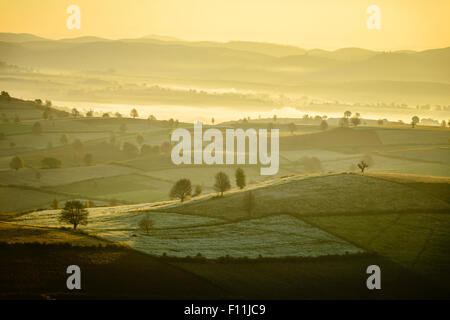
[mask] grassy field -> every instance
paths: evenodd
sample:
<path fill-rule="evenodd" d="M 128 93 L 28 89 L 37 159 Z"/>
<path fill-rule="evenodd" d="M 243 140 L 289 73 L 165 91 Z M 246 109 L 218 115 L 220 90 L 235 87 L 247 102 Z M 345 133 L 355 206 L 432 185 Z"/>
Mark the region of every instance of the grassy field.
<path fill-rule="evenodd" d="M 200 298 L 295 299 L 333 298 L 344 299 L 373 299 L 440 298 L 448 296 L 448 292 L 428 281 L 422 276 L 378 255 L 371 254 L 301 259 L 296 258 L 269 260 L 242 260 L 216 261 L 155 258 L 121 247 L 113 246 L 108 242 L 81 232 L 42 227 L 36 227 L 7 223 L 0 223 L 0 246 L 2 250 L 2 257 L 9 264 L 0 264 L 0 298 L 62 299 L 97 298 Z M 79 292 L 69 292 L 65 287 L 67 260 L 74 261 L 83 269 L 82 286 L 83 290 Z M 383 291 L 368 291 L 365 286 L 365 268 L 371 264 L 378 264 L 383 270 Z M 3 245 L 4 241 L 8 241 L 11 245 Z M 37 241 L 47 245 L 36 245 Z"/>
<path fill-rule="evenodd" d="M 446 271 L 450 266 L 450 258 L 447 253 L 450 249 L 450 217 L 449 213 L 439 214 L 421 213 L 423 214 L 390 214 L 366 216 L 305 217 L 305 220 L 319 227 L 360 246 L 371 252 L 375 252 L 392 260 L 411 270 L 415 271 L 435 280 L 436 283 L 445 282 L 449 283 L 450 277 Z"/>
<path fill-rule="evenodd" d="M 0 263 L 0 297 L 65 298 L 102 297 L 193 298 L 357 298 L 372 299 L 449 297 L 450 191 L 449 148 L 450 130 L 442 128 L 398 126 L 319 129 L 316 125 L 298 126 L 293 134 L 289 132 L 286 120 L 277 124 L 280 129 L 280 170 L 276 176 L 261 176 L 257 166 L 244 166 L 248 185 L 241 191 L 235 186 L 234 175 L 237 166 L 174 166 L 168 151 L 160 151 L 147 155 L 122 150 L 125 142 L 140 146 L 136 137 L 142 136 L 144 144 L 161 147 L 168 142 L 173 129 L 167 121 L 151 121 L 142 119 L 57 116 L 44 121 L 41 107 L 32 102 L 15 102 L 10 105 L 0 102 L 0 112 L 8 113 L 9 122 L 0 122 L 0 204 L 0 219 L 9 223 L 0 223 L 0 244 L 4 263 Z M 66 200 L 92 200 L 97 207 L 89 208 L 89 223 L 76 233 L 57 221 L 60 210 L 47 210 L 56 198 L 61 208 Z M 83 279 L 86 290 L 78 294 L 70 294 L 64 289 L 66 260 L 74 258 L 88 276 Z M 189 199 L 184 203 L 169 198 L 169 192 L 175 182 L 186 177 L 203 188 L 203 195 Z M 382 267 L 382 292 L 367 291 L 365 267 L 375 263 Z M 232 189 L 219 198 L 214 187 L 214 175 L 222 170 L 230 177 Z M 149 235 L 138 229 L 139 222 L 145 214 L 155 223 Z M 61 160 L 62 168 L 43 169 L 41 162 L 47 156 Z M 255 195 L 256 205 L 251 214 L 244 208 L 244 197 L 249 190 Z M 235 123 L 216 126 L 222 130 L 226 127 L 265 127 L 267 123 Z M 317 157 L 322 167 L 310 169 L 301 161 L 306 157 Z M 370 165 L 363 176 L 354 166 L 364 158 L 370 158 Z M 16 171 L 8 167 L 13 156 L 21 157 L 25 166 Z M 42 134 L 32 134 L 32 127 L 39 120 L 43 129 Z M 11 121 L 18 110 L 22 119 L 17 123 Z M 82 161 L 87 154 L 93 155 L 92 164 Z M 75 148 L 73 142 L 78 139 L 82 142 L 81 148 Z M 64 133 L 68 139 L 67 145 L 59 140 Z M 118 205 L 110 207 L 113 198 Z M 115 286 L 109 284 L 120 277 Z M 181 128 L 192 125 L 180 123 Z"/>
<path fill-rule="evenodd" d="M 261 216 L 284 213 L 299 216 L 336 215 L 345 215 L 399 212 L 421 212 L 425 211 L 440 212 L 447 212 L 450 208 L 448 203 L 403 184 L 399 184 L 382 179 L 356 174 L 332 174 L 313 177 L 297 177 L 281 180 L 275 184 L 263 185 L 253 191 L 257 201 L 253 216 Z M 223 198 L 210 198 L 203 201 L 196 201 L 173 209 L 174 212 L 195 214 L 232 220 L 249 217 L 243 206 L 244 193 L 233 193 Z"/>

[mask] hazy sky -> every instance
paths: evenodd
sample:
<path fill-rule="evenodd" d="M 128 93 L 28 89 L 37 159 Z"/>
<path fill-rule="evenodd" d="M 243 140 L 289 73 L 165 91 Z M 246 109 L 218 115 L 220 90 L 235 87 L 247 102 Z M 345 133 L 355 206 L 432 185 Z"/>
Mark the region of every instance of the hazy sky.
<path fill-rule="evenodd" d="M 69 0 L 0 0 L 0 32 L 31 33 L 51 38 L 74 37 L 88 35 L 112 38 L 137 37 L 152 34 L 172 36 L 188 40 L 213 40 L 217 41 L 240 40 L 262 41 L 296 45 L 307 48 L 317 47 L 327 49 L 352 46 L 383 50 L 404 49 L 414 49 L 418 50 L 450 46 L 450 0 Z M 77 4 L 81 9 L 81 30 L 68 30 L 66 26 L 67 15 L 66 10 L 70 4 Z M 369 30 L 366 25 L 367 15 L 366 8 L 373 3 L 381 8 L 381 30 Z"/>

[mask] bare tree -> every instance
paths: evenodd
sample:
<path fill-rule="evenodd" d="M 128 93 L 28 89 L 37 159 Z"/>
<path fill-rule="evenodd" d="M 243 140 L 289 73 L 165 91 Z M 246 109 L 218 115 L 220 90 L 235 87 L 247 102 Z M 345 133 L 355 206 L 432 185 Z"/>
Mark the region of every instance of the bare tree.
<path fill-rule="evenodd" d="M 153 229 L 154 223 L 150 218 L 148 212 L 139 222 L 138 227 L 139 225 L 139 229 L 146 232 L 146 234 L 149 234 L 150 230 Z"/>
<path fill-rule="evenodd" d="M 358 163 L 358 168 L 362 171 L 360 172 L 364 173 L 364 170 L 370 166 L 366 163 L 367 162 L 363 160 Z"/>

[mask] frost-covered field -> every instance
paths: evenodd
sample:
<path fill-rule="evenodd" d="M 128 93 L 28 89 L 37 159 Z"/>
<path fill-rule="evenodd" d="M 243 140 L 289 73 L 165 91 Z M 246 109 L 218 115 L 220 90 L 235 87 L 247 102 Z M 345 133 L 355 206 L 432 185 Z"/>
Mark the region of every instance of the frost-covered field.
<path fill-rule="evenodd" d="M 267 257 L 313 257 L 327 255 L 337 255 L 358 253 L 363 251 L 347 242 L 291 216 L 283 215 L 268 217 L 229 223 L 219 219 L 164 212 L 148 212 L 154 223 L 154 228 L 148 235 L 144 232 L 137 229 L 138 220 L 147 212 L 112 212 L 103 207 L 90 210 L 89 225 L 82 228 L 108 240 L 124 243 L 140 251 L 154 255 L 164 255 L 178 257 L 194 256 L 199 253 L 206 258 L 217 258 L 226 256 L 256 258 L 260 256 Z M 58 226 L 57 216 L 58 209 L 41 212 L 32 213 L 19 221 L 23 223 L 33 225 Z"/>
<path fill-rule="evenodd" d="M 111 230 L 123 232 L 128 231 L 132 232 L 136 230 L 139 221 L 149 208 L 152 207 L 152 204 L 144 205 L 132 205 L 115 207 L 99 208 L 93 208 L 89 209 L 88 226 L 79 226 L 80 229 L 97 233 L 101 230 Z M 202 225 L 206 225 L 223 222 L 219 219 L 173 213 L 156 212 L 147 212 L 154 223 L 154 229 L 175 228 Z M 16 219 L 18 222 L 29 225 L 46 226 L 56 227 L 62 226 L 57 219 L 60 210 L 47 210 L 43 211 L 38 211 Z"/>

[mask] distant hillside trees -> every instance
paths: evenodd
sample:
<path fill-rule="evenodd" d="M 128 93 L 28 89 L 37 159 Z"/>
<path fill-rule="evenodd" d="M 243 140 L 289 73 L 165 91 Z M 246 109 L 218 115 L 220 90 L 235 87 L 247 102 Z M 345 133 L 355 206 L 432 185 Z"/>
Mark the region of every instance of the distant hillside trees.
<path fill-rule="evenodd" d="M 143 136 L 140 134 L 139 133 L 136 137 L 136 142 L 140 145 L 142 145 L 144 142 L 145 141 Z"/>
<path fill-rule="evenodd" d="M 197 184 L 195 187 L 194 191 L 192 195 L 193 195 L 193 197 L 199 196 L 202 192 L 202 186 Z"/>
<path fill-rule="evenodd" d="M 130 116 L 133 118 L 139 117 L 138 111 L 134 108 L 133 108 L 130 113 Z"/>
<path fill-rule="evenodd" d="M 109 142 L 113 147 L 116 143 L 116 138 L 115 134 L 112 133 L 109 138 Z"/>
<path fill-rule="evenodd" d="M 244 170 L 241 168 L 237 168 L 235 172 L 235 177 L 236 185 L 241 189 L 243 189 L 246 185 L 246 176 Z"/>
<path fill-rule="evenodd" d="M 163 154 L 170 154 L 172 146 L 171 145 L 168 141 L 164 141 L 161 145 L 160 148 L 160 152 Z"/>
<path fill-rule="evenodd" d="M 328 128 L 328 122 L 326 120 L 322 120 L 320 124 L 320 128 L 322 131 L 326 131 Z"/>
<path fill-rule="evenodd" d="M 83 143 L 80 141 L 82 140 L 76 139 L 73 144 L 74 145 L 72 145 L 75 151 L 77 152 L 81 152 L 83 149 Z"/>
<path fill-rule="evenodd" d="M 172 188 L 170 192 L 170 197 L 173 198 L 179 198 L 181 202 L 184 202 L 185 198 L 189 195 L 191 194 L 192 190 L 191 181 L 188 179 L 179 179 Z"/>
<path fill-rule="evenodd" d="M 244 195 L 243 202 L 245 211 L 247 212 L 249 216 L 251 216 L 256 206 L 256 199 L 254 193 L 251 191 L 244 193 Z"/>
<path fill-rule="evenodd" d="M 91 153 L 87 153 L 87 155 L 86 153 L 83 159 L 83 163 L 84 162 L 86 166 L 88 166 L 92 165 L 93 161 L 93 155 Z"/>
<path fill-rule="evenodd" d="M 350 119 L 350 121 L 352 124 L 352 125 L 356 127 L 361 124 L 361 120 L 359 115 L 358 113 Z"/>
<path fill-rule="evenodd" d="M 80 112 L 75 108 L 74 107 L 71 111 L 72 116 L 75 118 L 79 117 L 80 116 Z"/>
<path fill-rule="evenodd" d="M 68 143 L 68 139 L 66 134 L 62 134 L 60 138 L 60 143 L 64 145 L 66 145 Z"/>
<path fill-rule="evenodd" d="M 349 121 L 347 117 L 343 117 L 345 118 L 341 118 L 339 121 L 339 126 L 342 128 L 348 127 L 349 125 Z"/>
<path fill-rule="evenodd" d="M 9 120 L 8 116 L 4 113 L 3 114 L 2 112 L 1 117 L 2 122 L 7 123 L 9 122 Z"/>
<path fill-rule="evenodd" d="M 10 101 L 11 98 L 8 92 L 4 91 L 1 91 L 0 98 L 3 100 Z"/>
<path fill-rule="evenodd" d="M 49 169 L 60 168 L 62 164 L 61 160 L 51 157 L 47 157 L 42 160 L 41 161 L 42 168 Z"/>
<path fill-rule="evenodd" d="M 63 209 L 60 213 L 59 219 L 60 223 L 65 223 L 72 224 L 75 231 L 78 225 L 88 225 L 88 212 L 82 202 L 76 200 L 73 201 L 67 201 Z"/>
<path fill-rule="evenodd" d="M 223 172 L 218 172 L 215 176 L 215 182 L 214 187 L 216 191 L 220 192 L 220 196 L 223 197 L 223 193 L 228 190 L 232 188 L 231 187 L 230 181 L 228 175 Z"/>
<path fill-rule="evenodd" d="M 143 144 L 141 147 L 141 155 L 145 156 L 152 155 L 158 155 L 160 151 L 160 147 L 158 145 L 152 146 L 151 146 L 147 144 Z"/>
<path fill-rule="evenodd" d="M 86 112 L 86 117 L 93 117 L 94 113 L 93 110 L 90 110 Z"/>
<path fill-rule="evenodd" d="M 110 118 L 110 114 L 108 113 L 103 113 L 102 118 Z"/>
<path fill-rule="evenodd" d="M 51 209 L 55 210 L 59 208 L 59 203 L 57 199 L 54 199 L 51 203 L 50 205 Z"/>
<path fill-rule="evenodd" d="M 139 229 L 145 232 L 147 233 L 145 234 L 149 234 L 150 230 L 153 228 L 154 224 L 150 217 L 148 213 L 143 217 L 141 219 L 138 225 Z"/>
<path fill-rule="evenodd" d="M 344 118 L 348 118 L 347 119 L 351 117 L 352 113 L 351 111 L 345 111 L 344 114 Z"/>
<path fill-rule="evenodd" d="M 413 115 L 411 124 L 412 128 L 416 128 L 415 127 L 417 124 L 418 122 L 419 124 L 420 120 L 418 116 L 414 116 Z"/>
<path fill-rule="evenodd" d="M 10 168 L 17 171 L 18 170 L 24 167 L 24 163 L 22 159 L 18 156 L 16 156 L 12 158 L 10 162 Z"/>
<path fill-rule="evenodd" d="M 122 151 L 127 154 L 128 157 L 135 157 L 139 154 L 139 150 L 137 146 L 132 143 L 128 142 L 124 142 Z"/>
<path fill-rule="evenodd" d="M 118 205 L 119 203 L 119 201 L 117 199 L 113 198 L 111 199 L 109 199 L 108 204 L 109 202 L 109 206 L 113 207 Z"/>
<path fill-rule="evenodd" d="M 366 161 L 362 160 L 358 163 L 357 167 L 358 165 L 358 167 L 361 171 L 361 173 L 364 173 L 364 170 L 369 167 L 369 164 L 366 163 Z"/>
<path fill-rule="evenodd" d="M 32 133 L 36 135 L 40 135 L 42 132 L 43 131 L 42 126 L 40 122 L 35 122 L 32 127 Z"/>
<path fill-rule="evenodd" d="M 288 126 L 289 132 L 290 130 L 291 135 L 293 135 L 296 129 L 296 125 L 293 123 L 289 123 Z"/>

